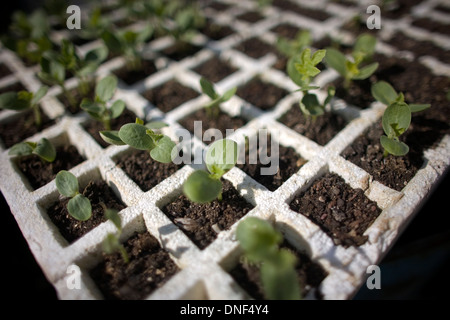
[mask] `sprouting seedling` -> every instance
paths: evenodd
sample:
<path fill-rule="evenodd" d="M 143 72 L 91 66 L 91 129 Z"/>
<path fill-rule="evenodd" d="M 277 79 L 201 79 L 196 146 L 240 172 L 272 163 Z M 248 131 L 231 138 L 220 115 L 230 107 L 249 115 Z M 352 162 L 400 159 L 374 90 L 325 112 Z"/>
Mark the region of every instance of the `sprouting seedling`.
<path fill-rule="evenodd" d="M 118 81 L 116 77 L 112 75 L 110 75 L 101 79 L 97 84 L 95 90 L 95 100 L 93 101 L 87 98 L 84 98 L 81 103 L 81 109 L 85 110 L 94 119 L 101 122 L 106 130 L 111 130 L 111 120 L 119 117 L 125 109 L 125 102 L 122 100 L 115 100 L 110 106 L 108 105 L 115 93 Z"/>
<path fill-rule="evenodd" d="M 376 38 L 368 34 L 361 34 L 356 40 L 351 54 L 351 58 L 348 58 L 338 50 L 333 48 L 327 48 L 327 53 L 325 59 L 326 64 L 337 71 L 344 79 L 344 88 L 348 89 L 350 87 L 352 80 L 364 80 L 371 76 L 378 68 L 378 62 L 374 62 L 364 66 L 361 66 L 361 64 L 371 59 L 375 51 L 376 42 L 377 42 Z"/>
<path fill-rule="evenodd" d="M 287 72 L 290 78 L 299 87 L 298 91 L 303 91 L 303 96 L 299 103 L 301 110 L 305 115 L 314 117 L 313 119 L 320 115 L 324 114 L 326 106 L 331 100 L 333 98 L 335 91 L 334 87 L 329 86 L 327 96 L 322 104 L 320 103 L 316 94 L 308 92 L 311 90 L 319 89 L 320 87 L 312 85 L 311 84 L 313 80 L 321 71 L 316 67 L 323 59 L 328 51 L 324 50 L 318 50 L 311 55 L 311 48 L 305 48 L 300 55 L 293 56 L 288 60 L 287 67 Z"/>
<path fill-rule="evenodd" d="M 236 92 L 237 88 L 234 87 L 228 90 L 222 95 L 218 94 L 214 88 L 214 85 L 206 78 L 202 77 L 200 80 L 200 85 L 203 93 L 207 95 L 211 100 L 205 107 L 209 116 L 217 117 L 219 110 L 219 105 L 231 99 Z"/>
<path fill-rule="evenodd" d="M 56 150 L 52 143 L 46 138 L 42 138 L 38 143 L 29 141 L 21 142 L 16 144 L 11 147 L 8 153 L 11 156 L 16 156 L 20 157 L 29 155 L 34 154 L 38 156 L 45 162 L 53 162 L 56 157 Z"/>
<path fill-rule="evenodd" d="M 117 230 L 117 233 L 108 233 L 104 240 L 103 239 L 102 245 L 103 251 L 107 254 L 111 254 L 115 252 L 120 252 L 125 263 L 129 263 L 129 258 L 126 249 L 120 241 L 120 236 L 122 232 L 122 222 L 117 210 L 113 209 L 109 209 L 105 207 L 104 212 L 106 219 L 112 222 L 115 226 Z"/>
<path fill-rule="evenodd" d="M 236 233 L 236 237 L 240 245 L 244 252 L 244 256 L 247 262 L 255 265 L 260 266 L 260 276 L 264 292 L 267 299 L 278 300 L 296 300 L 301 299 L 302 295 L 297 274 L 295 268 L 296 258 L 292 253 L 285 249 L 280 249 L 279 246 L 283 239 L 282 234 L 278 231 L 268 222 L 259 218 L 253 217 L 248 217 L 240 222 L 237 227 Z"/>
<path fill-rule="evenodd" d="M 192 4 L 187 6 L 182 4 L 182 2 L 179 2 L 179 5 L 175 6 L 169 14 L 173 20 L 173 24 L 168 28 L 165 29 L 167 33 L 173 37 L 176 42 L 176 46 L 181 46 L 186 43 L 190 41 L 195 34 L 198 29 L 204 24 L 205 20 L 201 12 L 196 6 Z"/>
<path fill-rule="evenodd" d="M 56 186 L 60 194 L 66 197 L 71 198 L 67 204 L 67 208 L 70 215 L 77 220 L 82 221 L 86 221 L 91 217 L 92 213 L 92 208 L 91 203 L 89 199 L 83 195 L 79 193 L 79 186 L 77 178 L 71 173 L 65 170 L 61 170 L 56 176 L 55 180 Z"/>
<path fill-rule="evenodd" d="M 205 160 L 207 170 L 196 170 L 187 179 L 183 186 L 184 193 L 191 201 L 199 203 L 207 203 L 212 201 L 217 198 L 220 202 L 222 199 L 222 190 L 223 186 L 220 180 L 222 176 L 234 167 L 238 158 L 238 152 L 237 143 L 229 139 L 222 139 L 216 141 L 210 145 L 206 153 Z"/>
<path fill-rule="evenodd" d="M 155 133 L 154 130 L 159 129 L 167 125 L 161 122 L 151 122 L 145 125 L 141 119 L 136 119 L 136 123 L 129 123 L 124 125 L 118 130 L 100 131 L 100 135 L 105 142 L 115 145 L 128 145 L 136 149 L 141 150 L 149 151 L 151 158 L 162 163 L 168 163 L 172 161 L 172 151 L 174 150 L 175 144 L 169 137 L 163 134 Z"/>
<path fill-rule="evenodd" d="M 408 128 L 411 122 L 412 113 L 422 111 L 430 107 L 430 104 L 408 104 L 404 101 L 404 97 L 403 93 L 397 93 L 393 87 L 388 83 L 384 81 L 380 81 L 371 86 L 371 92 L 375 99 L 387 106 L 382 118 L 382 125 L 385 135 L 380 136 L 380 142 L 384 149 L 384 154 L 385 158 L 389 154 L 400 156 L 406 155 L 409 151 L 409 147 L 403 142 L 398 139 Z"/>
<path fill-rule="evenodd" d="M 277 40 L 276 46 L 279 52 L 280 52 L 284 55 L 289 58 L 298 54 L 298 52 L 302 52 L 306 47 L 311 45 L 312 41 L 311 34 L 308 30 L 302 30 L 297 33 L 296 37 L 292 40 L 284 37 L 279 37 Z"/>
<path fill-rule="evenodd" d="M 0 94 L 0 109 L 7 109 L 16 111 L 33 110 L 36 127 L 40 127 L 42 123 L 42 119 L 40 110 L 38 105 L 40 101 L 46 94 L 48 90 L 48 87 L 42 85 L 35 93 L 26 91 L 22 91 L 16 92 L 12 91 Z"/>
<path fill-rule="evenodd" d="M 103 32 L 111 25 L 111 21 L 104 15 L 102 13 L 100 7 L 93 9 L 90 14 L 88 19 L 85 22 L 82 29 L 80 31 L 80 35 L 82 39 L 92 40 L 100 38 Z"/>
<path fill-rule="evenodd" d="M 108 48 L 110 52 L 121 55 L 125 57 L 128 70 L 138 70 L 142 64 L 142 50 L 146 41 L 153 35 L 154 29 L 149 23 L 145 27 L 138 31 L 130 30 L 123 30 L 118 32 L 108 29 L 103 32 L 102 37 L 105 44 Z"/>

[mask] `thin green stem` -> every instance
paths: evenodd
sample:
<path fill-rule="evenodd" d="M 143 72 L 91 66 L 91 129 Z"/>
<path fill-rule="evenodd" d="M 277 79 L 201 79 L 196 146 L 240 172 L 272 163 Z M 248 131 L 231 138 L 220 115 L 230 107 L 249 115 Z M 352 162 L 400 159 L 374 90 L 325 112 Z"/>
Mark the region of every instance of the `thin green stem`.
<path fill-rule="evenodd" d="M 35 123 L 37 127 L 40 127 L 42 123 L 42 119 L 40 110 L 39 105 L 35 104 L 37 105 L 32 106 L 33 111 L 34 113 Z"/>

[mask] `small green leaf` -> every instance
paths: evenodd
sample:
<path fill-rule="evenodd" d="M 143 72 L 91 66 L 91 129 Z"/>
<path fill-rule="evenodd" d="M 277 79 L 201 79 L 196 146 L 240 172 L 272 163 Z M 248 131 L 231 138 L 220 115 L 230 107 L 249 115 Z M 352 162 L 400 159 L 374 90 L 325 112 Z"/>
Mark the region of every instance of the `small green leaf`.
<path fill-rule="evenodd" d="M 55 160 L 56 156 L 56 150 L 52 143 L 47 139 L 46 138 L 42 138 L 37 144 L 35 150 L 34 148 L 33 153 L 37 155 L 44 160 L 48 162 L 52 162 Z"/>
<path fill-rule="evenodd" d="M 113 145 L 125 145 L 125 144 L 121 139 L 119 136 L 119 131 L 117 130 L 113 130 L 109 131 L 100 131 L 99 133 L 102 139 L 106 142 Z"/>
<path fill-rule="evenodd" d="M 231 99 L 235 94 L 237 90 L 237 87 L 234 87 L 226 91 L 222 97 L 222 102 L 225 102 Z"/>
<path fill-rule="evenodd" d="M 155 160 L 162 163 L 170 163 L 172 160 L 172 152 L 173 148 L 177 145 L 167 136 L 163 136 L 157 143 L 155 147 L 150 151 L 150 156 Z"/>
<path fill-rule="evenodd" d="M 106 209 L 104 214 L 105 214 L 106 219 L 111 220 L 118 230 L 121 231 L 122 227 L 122 224 L 121 219 L 119 213 L 119 211 L 114 209 Z"/>
<path fill-rule="evenodd" d="M 68 201 L 67 208 L 70 215 L 77 220 L 81 221 L 85 221 L 89 219 L 91 217 L 92 213 L 92 209 L 91 205 L 90 200 L 81 194 L 78 194 Z"/>
<path fill-rule="evenodd" d="M 323 114 L 324 114 L 324 108 L 320 103 L 318 100 L 317 96 L 314 94 L 306 94 L 302 99 L 300 102 L 300 107 L 303 113 L 307 115 L 314 116 L 319 116 Z"/>
<path fill-rule="evenodd" d="M 325 63 L 330 67 L 336 70 L 340 75 L 345 77 L 347 73 L 346 64 L 346 58 L 344 54 L 343 54 L 339 51 L 333 48 L 327 48 L 326 50 Z"/>
<path fill-rule="evenodd" d="M 353 52 L 357 54 L 362 55 L 363 59 L 367 59 L 366 58 L 371 56 L 375 51 L 377 40 L 376 38 L 369 34 L 361 34 L 356 40 L 353 48 Z"/>
<path fill-rule="evenodd" d="M 378 101 L 388 106 L 397 99 L 398 94 L 392 86 L 388 83 L 384 81 L 380 81 L 372 85 L 371 90 L 372 96 Z"/>
<path fill-rule="evenodd" d="M 11 110 L 18 111 L 24 110 L 30 107 L 30 105 L 29 101 L 25 100 L 20 100 L 17 92 L 6 92 L 6 93 L 0 94 L 0 109 L 7 109 Z"/>
<path fill-rule="evenodd" d="M 154 30 L 151 24 L 147 24 L 143 29 L 139 31 L 136 38 L 136 42 L 139 43 L 143 43 L 149 39 L 153 34 Z"/>
<path fill-rule="evenodd" d="M 109 101 L 113 96 L 116 90 L 118 81 L 116 77 L 112 75 L 110 75 L 100 80 L 96 86 L 96 95 L 100 101 L 105 102 Z"/>
<path fill-rule="evenodd" d="M 164 122 L 160 121 L 153 121 L 146 124 L 145 125 L 146 128 L 153 130 L 161 129 L 161 128 L 169 126 L 168 125 L 168 124 Z"/>
<path fill-rule="evenodd" d="M 379 65 L 378 61 L 373 63 L 368 65 L 360 69 L 358 74 L 357 75 L 352 77 L 352 79 L 357 80 L 362 80 L 366 79 L 372 75 L 377 69 Z"/>
<path fill-rule="evenodd" d="M 98 65 L 100 64 L 107 58 L 109 51 L 107 47 L 102 45 L 87 52 L 84 59 L 86 64 L 87 63 L 94 64 L 94 65 Z"/>
<path fill-rule="evenodd" d="M 213 85 L 210 81 L 203 77 L 200 79 L 200 83 L 202 91 L 202 92 L 209 96 L 211 99 L 215 99 L 219 97 L 219 96 L 216 92 Z"/>
<path fill-rule="evenodd" d="M 125 108 L 125 102 L 121 100 L 116 100 L 112 105 L 110 109 L 111 115 L 111 119 L 115 119 L 117 118 L 121 115 Z"/>
<path fill-rule="evenodd" d="M 105 107 L 101 104 L 97 102 L 92 101 L 87 98 L 84 98 L 81 103 L 80 106 L 81 109 L 84 110 L 95 117 L 97 119 L 101 119 L 101 115 L 105 112 Z"/>
<path fill-rule="evenodd" d="M 154 149 L 155 145 L 152 138 L 147 134 L 147 129 L 144 125 L 135 123 L 130 123 L 122 126 L 119 131 L 119 136 L 122 141 L 128 145 L 136 149 L 141 150 L 149 150 Z"/>
<path fill-rule="evenodd" d="M 404 143 L 400 141 L 388 138 L 387 136 L 383 135 L 380 138 L 380 142 L 383 148 L 389 153 L 395 156 L 402 156 L 406 155 L 409 151 L 409 147 Z"/>
<path fill-rule="evenodd" d="M 220 194 L 222 190 L 222 185 L 221 181 L 213 178 L 205 171 L 201 170 L 197 170 L 192 173 L 185 182 L 183 186 L 183 191 L 186 196 L 192 201 L 198 203 L 207 203 L 212 201 L 217 198 Z"/>
<path fill-rule="evenodd" d="M 60 170 L 56 176 L 55 180 L 56 186 L 59 192 L 64 196 L 69 197 L 73 197 L 79 193 L 79 187 L 77 178 L 71 173 L 65 170 Z"/>
<path fill-rule="evenodd" d="M 36 105 L 47 93 L 49 88 L 47 86 L 43 86 L 39 88 L 35 94 L 33 94 L 33 96 L 31 100 L 31 105 Z"/>
<path fill-rule="evenodd" d="M 281 249 L 277 254 L 275 258 L 264 262 L 261 267 L 261 280 L 263 285 L 266 298 L 272 300 L 297 300 L 301 299 L 301 290 L 299 284 L 299 280 L 295 269 L 296 259 L 294 255 L 285 249 Z"/>
<path fill-rule="evenodd" d="M 214 168 L 218 168 L 221 173 L 225 173 L 234 167 L 237 161 L 238 155 L 238 148 L 237 143 L 232 140 L 228 139 L 222 139 L 216 141 L 209 146 L 206 153 L 205 162 L 209 171 L 212 173 L 217 173 L 217 170 Z"/>
<path fill-rule="evenodd" d="M 398 136 L 408 129 L 411 122 L 411 112 L 407 104 L 403 103 L 395 102 L 387 107 L 383 115 L 382 120 L 382 125 L 384 131 L 388 137 L 394 136 Z"/>
<path fill-rule="evenodd" d="M 425 110 L 431 107 L 431 105 L 429 104 L 410 104 L 408 105 L 412 113 L 413 113 Z"/>
<path fill-rule="evenodd" d="M 279 232 L 268 222 L 259 218 L 253 217 L 248 217 L 240 222 L 236 230 L 236 237 L 245 253 L 246 256 L 249 260 L 257 263 L 263 261 L 269 257 L 273 256 L 278 249 L 278 246 L 281 242 L 283 237 L 280 232 Z"/>
<path fill-rule="evenodd" d="M 119 250 L 120 245 L 119 241 L 116 235 L 111 233 L 109 233 L 105 238 L 102 243 L 102 250 L 107 254 L 112 254 Z"/>
<path fill-rule="evenodd" d="M 110 51 L 114 53 L 121 53 L 122 51 L 122 43 L 118 37 L 115 34 L 108 30 L 105 30 L 102 35 L 102 39 Z"/>

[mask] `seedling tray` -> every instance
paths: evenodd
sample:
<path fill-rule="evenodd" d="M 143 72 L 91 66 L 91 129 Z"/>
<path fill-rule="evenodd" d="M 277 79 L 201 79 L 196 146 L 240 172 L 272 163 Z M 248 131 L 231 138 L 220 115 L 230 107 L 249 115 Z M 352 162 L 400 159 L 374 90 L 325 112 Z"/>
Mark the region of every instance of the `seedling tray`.
<path fill-rule="evenodd" d="M 245 124 L 228 137 L 238 140 L 244 135 L 251 136 L 264 128 L 284 147 L 291 147 L 307 162 L 278 188 L 272 192 L 238 168 L 234 168 L 224 176 L 253 208 L 244 216 L 253 216 L 272 221 L 290 245 L 305 253 L 326 271 L 326 277 L 316 289 L 310 291 L 306 299 L 350 299 L 366 281 L 368 267 L 381 261 L 447 171 L 450 157 L 450 137 L 447 133 L 423 153 L 424 163 L 411 180 L 399 191 L 381 184 L 370 174 L 343 157 L 342 152 L 372 125 L 380 121 L 385 107 L 375 101 L 361 108 L 338 98 L 333 99 L 332 110 L 346 119 L 346 126 L 323 146 L 277 121 L 300 97 L 284 71 L 275 68 L 279 57 L 271 50 L 245 53 L 238 49 L 250 39 L 255 39 L 273 49 L 278 36 L 274 30 L 277 26 L 288 24 L 298 29 L 310 29 L 315 43 L 329 36 L 351 45 L 356 35 L 344 29 L 345 24 L 358 14 L 364 17 L 368 3 L 345 1 L 346 5 L 331 1 L 290 1 L 305 9 L 322 12 L 323 20 L 277 6 L 278 1 L 260 10 L 254 0 L 225 0 L 205 3 L 203 11 L 209 21 L 231 29 L 230 34 L 218 40 L 211 39 L 200 32 L 192 41 L 201 50 L 176 62 L 162 52 L 174 43 L 170 37 L 157 38 L 147 44 L 146 52 L 157 68 L 156 72 L 130 86 L 121 80 L 116 97 L 124 100 L 129 110 L 144 120 L 157 119 L 170 124 L 163 132 L 175 139 L 181 127 L 179 121 L 201 108 L 208 100 L 201 92 L 199 84 L 200 75 L 195 69 L 214 56 L 235 70 L 215 84 L 221 93 L 234 86 L 242 87 L 256 77 L 271 85 L 285 90 L 283 96 L 268 110 L 263 110 L 237 95 L 222 105 L 222 112 L 245 119 Z M 101 147 L 83 127 L 89 120 L 85 113 L 68 114 L 58 99 L 59 91 L 55 86 L 41 103 L 44 113 L 56 123 L 26 140 L 36 141 L 45 136 L 56 144 L 71 143 L 86 160 L 70 170 L 84 187 L 91 179 L 103 179 L 126 206 L 120 213 L 124 225 L 121 240 L 125 241 L 136 232 L 149 231 L 180 269 L 166 283 L 144 298 L 153 299 L 246 299 L 251 297 L 229 273 L 238 262 L 241 252 L 235 237 L 237 222 L 226 230 L 221 230 L 213 242 L 201 250 L 161 209 L 181 194 L 183 183 L 196 166 L 185 165 L 149 190 L 143 191 L 117 164 L 117 159 L 132 151 L 126 146 Z M 36 260 L 60 299 L 104 299 L 103 294 L 89 273 L 102 259 L 101 244 L 107 233 L 115 231 L 111 222 L 102 223 L 74 242 L 68 243 L 48 216 L 47 209 L 60 198 L 54 181 L 34 190 L 17 167 L 17 162 L 8 156 L 8 148 L 1 146 L 0 188 Z M 316 224 L 305 216 L 292 210 L 290 204 L 295 197 L 303 193 L 318 179 L 328 173 L 338 174 L 352 189 L 362 189 L 365 196 L 376 203 L 382 212 L 364 233 L 368 240 L 360 246 L 344 246 L 337 243 Z M 422 1 L 397 19 L 382 17 L 382 26 L 378 33 L 377 53 L 389 57 L 400 56 L 425 66 L 436 76 L 450 77 L 450 63 L 429 55 L 415 56 L 414 52 L 399 49 L 387 43 L 393 33 L 402 32 L 414 39 L 431 41 L 435 46 L 445 50 L 450 49 L 448 34 L 433 32 L 412 23 L 425 16 L 437 23 L 448 21 L 449 15 L 436 9 L 448 2 Z M 172 79 L 199 94 L 164 113 L 145 98 L 144 93 L 165 83 Z M 1 48 L 0 61 L 13 72 L 0 80 L 0 88 L 17 83 L 34 92 L 42 85 L 36 75 L 37 66 L 26 67 L 11 51 Z M 124 66 L 123 57 L 117 57 L 103 64 L 98 70 L 99 78 Z M 324 86 L 338 78 L 337 72 L 326 68 L 317 79 L 317 85 Z M 68 286 L 72 274 L 67 270 L 74 265 L 81 269 L 81 285 L 79 289 Z M 11 122 L 18 114 L 3 110 L 0 114 L 0 124 Z M 79 47 L 81 53 L 99 45 L 101 41 L 92 41 Z M 259 16 L 255 23 L 238 17 L 256 11 Z M 117 20 L 125 13 L 118 9 L 107 14 Z M 70 36 L 70 30 L 54 32 L 54 38 Z M 207 148 L 199 138 L 193 138 L 197 147 Z M 77 82 L 70 78 L 66 84 L 74 88 Z"/>

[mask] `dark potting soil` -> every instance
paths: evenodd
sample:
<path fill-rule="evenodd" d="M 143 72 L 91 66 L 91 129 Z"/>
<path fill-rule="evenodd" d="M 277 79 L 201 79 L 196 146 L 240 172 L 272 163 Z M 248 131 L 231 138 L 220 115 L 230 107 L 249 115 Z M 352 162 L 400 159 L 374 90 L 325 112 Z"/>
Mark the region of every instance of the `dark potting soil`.
<path fill-rule="evenodd" d="M 204 135 L 205 131 L 212 128 L 217 129 L 222 133 L 222 137 L 225 138 L 226 136 L 226 129 L 231 129 L 236 130 L 245 125 L 247 122 L 244 118 L 236 116 L 232 117 L 226 113 L 219 109 L 217 114 L 209 115 L 206 109 L 203 108 L 197 111 L 178 121 L 181 125 L 193 134 L 197 134 L 194 130 L 194 121 L 201 121 L 201 136 L 196 137 L 208 144 L 214 141 L 214 138 L 210 141 L 203 140 Z M 217 109 L 209 111 L 215 112 Z"/>
<path fill-rule="evenodd" d="M 230 6 L 226 4 L 218 2 L 208 2 L 207 7 L 210 8 L 211 8 L 217 11 L 223 11 L 227 10 Z"/>
<path fill-rule="evenodd" d="M 157 72 L 157 68 L 153 62 L 148 60 L 142 60 L 141 66 L 136 70 L 128 70 L 126 65 L 117 70 L 114 71 L 114 74 L 128 85 L 132 85 L 140 81 Z"/>
<path fill-rule="evenodd" d="M 286 90 L 264 81 L 259 78 L 254 78 L 245 84 L 245 85 L 238 87 L 236 94 L 244 100 L 264 111 L 272 110 L 278 102 L 290 93 Z"/>
<path fill-rule="evenodd" d="M 138 233 L 129 238 L 124 244 L 129 259 L 129 263 L 125 263 L 120 253 L 107 254 L 103 254 L 103 260 L 95 267 L 89 273 L 106 299 L 111 300 L 139 300 L 144 298 L 168 281 L 179 269 L 171 259 L 169 254 L 162 249 L 157 239 L 147 232 L 143 233 Z"/>
<path fill-rule="evenodd" d="M 13 73 L 11 71 L 4 63 L 0 63 L 0 78 L 6 77 L 7 76 Z"/>
<path fill-rule="evenodd" d="M 261 174 L 261 168 L 269 168 L 273 163 L 265 164 L 261 164 L 259 156 L 257 164 L 250 164 L 250 159 L 249 154 L 253 150 L 248 150 L 245 155 L 245 164 L 237 164 L 237 167 L 241 169 L 255 180 L 264 186 L 270 191 L 274 191 L 278 188 L 304 165 L 307 161 L 297 154 L 293 148 L 280 145 L 279 144 L 278 153 L 276 149 L 272 155 L 272 148 L 271 139 L 269 135 L 267 142 L 267 155 L 270 157 L 276 157 L 279 161 L 276 173 L 272 175 Z M 260 145 L 258 142 L 258 156 L 261 151 Z"/>
<path fill-rule="evenodd" d="M 37 189 L 45 185 L 54 179 L 57 173 L 61 170 L 69 170 L 85 160 L 78 152 L 78 150 L 72 145 L 66 145 L 62 146 L 56 147 L 56 158 L 52 163 L 44 162 L 36 155 L 31 155 L 18 158 L 16 164 L 20 171 L 25 175 L 33 189 Z"/>
<path fill-rule="evenodd" d="M 230 35 L 234 32 L 230 27 L 217 24 L 207 19 L 205 25 L 200 28 L 199 31 L 208 37 L 209 39 L 217 41 L 222 39 Z"/>
<path fill-rule="evenodd" d="M 176 61 L 180 61 L 184 59 L 185 58 L 192 56 L 203 48 L 200 47 L 193 44 L 185 42 L 176 42 L 175 44 L 163 50 L 162 53 L 168 57 L 170 59 Z"/>
<path fill-rule="evenodd" d="M 103 149 L 111 145 L 105 141 L 100 137 L 99 131 L 105 130 L 103 123 L 92 119 L 90 119 L 83 127 L 95 140 Z M 136 115 L 132 112 L 126 108 L 125 108 L 122 114 L 117 118 L 111 120 L 111 130 L 119 130 L 124 124 L 131 123 L 135 123 L 136 119 Z"/>
<path fill-rule="evenodd" d="M 412 22 L 412 25 L 422 28 L 434 33 L 440 33 L 446 35 L 450 35 L 450 31 L 449 24 L 441 23 L 437 21 L 424 17 L 426 18 L 421 18 L 416 20 Z"/>
<path fill-rule="evenodd" d="M 323 21 L 327 20 L 330 16 L 325 12 L 321 10 L 312 9 L 301 6 L 298 5 L 288 0 L 273 0 L 272 5 L 286 11 L 290 12 L 294 12 L 312 19 Z"/>
<path fill-rule="evenodd" d="M 21 142 L 25 139 L 32 136 L 37 133 L 55 124 L 55 120 L 49 118 L 41 109 L 41 118 L 42 122 L 40 127 L 35 126 L 35 121 L 34 114 L 32 110 L 26 111 L 19 116 L 14 118 L 14 120 L 9 122 L 3 123 L 0 126 L 0 137 L 5 147 L 5 148 L 9 148 L 15 144 Z"/>
<path fill-rule="evenodd" d="M 374 177 L 375 180 L 397 191 L 401 191 L 414 176 L 423 164 L 422 149 L 409 135 L 413 128 L 408 129 L 405 134 L 401 136 L 401 140 L 410 146 L 410 151 L 407 155 L 400 157 L 390 155 L 386 157 L 383 156 L 384 150 L 380 143 L 380 136 L 384 134 L 381 123 L 375 123 L 342 152 L 342 156 L 346 159 L 352 162 L 362 168 Z M 414 126 L 414 120 L 411 125 Z"/>
<path fill-rule="evenodd" d="M 199 93 L 192 89 L 187 87 L 172 79 L 157 87 L 149 89 L 141 94 L 159 109 L 164 112 L 168 112 L 174 109 L 185 102 L 186 102 L 199 96 Z"/>
<path fill-rule="evenodd" d="M 264 18 L 259 12 L 255 11 L 249 11 L 239 15 L 236 17 L 237 19 L 245 21 L 249 23 L 255 23 L 263 19 Z"/>
<path fill-rule="evenodd" d="M 95 99 L 95 87 L 96 86 L 92 85 L 89 87 L 89 91 L 85 96 L 80 93 L 78 88 L 76 88 L 69 90 L 73 97 L 74 97 L 75 103 L 73 106 L 69 103 L 69 101 L 65 95 L 61 93 L 61 94 L 56 97 L 61 101 L 61 102 L 66 110 L 71 114 L 74 115 L 81 111 L 80 105 L 83 99 L 86 98 L 93 100 Z"/>
<path fill-rule="evenodd" d="M 302 135 L 310 139 L 323 146 L 327 144 L 332 139 L 346 126 L 347 122 L 343 117 L 336 113 L 331 112 L 327 112 L 313 120 L 312 117 L 308 117 L 303 114 L 298 103 L 294 103 L 288 111 L 277 120 Z"/>
<path fill-rule="evenodd" d="M 322 268 L 320 264 L 314 262 L 304 253 L 298 251 L 287 242 L 285 240 L 284 243 L 280 245 L 280 248 L 286 249 L 296 256 L 297 260 L 295 267 L 301 291 L 303 297 L 307 295 L 310 290 L 318 287 L 323 280 L 329 274 Z M 240 261 L 229 273 L 233 278 L 253 299 L 260 300 L 264 300 L 265 296 L 260 276 L 260 272 L 258 266 Z M 316 298 L 321 299 L 322 297 L 319 291 L 316 291 Z"/>
<path fill-rule="evenodd" d="M 257 59 L 261 58 L 269 53 L 271 53 L 273 50 L 271 45 L 259 39 L 254 37 L 246 40 L 238 44 L 235 48 L 237 50 L 242 52 L 252 58 Z"/>
<path fill-rule="evenodd" d="M 422 0 L 398 0 L 394 2 L 392 2 L 392 7 L 387 6 L 381 8 L 381 16 L 387 18 L 396 20 L 402 17 L 403 16 L 411 13 L 411 9 L 415 6 L 422 2 Z"/>
<path fill-rule="evenodd" d="M 345 247 L 363 245 L 367 240 L 367 236 L 362 235 L 370 225 L 371 225 L 381 212 L 381 210 L 374 201 L 369 200 L 364 194 L 363 189 L 353 189 L 339 176 L 333 173 L 327 173 L 318 179 L 305 191 L 294 198 L 290 204 L 290 208 L 296 212 L 300 213 L 307 217 L 321 228 L 327 235 L 331 237 L 336 245 L 341 245 Z"/>
<path fill-rule="evenodd" d="M 395 47 L 400 50 L 405 50 L 413 52 L 416 58 L 419 58 L 423 56 L 432 56 L 445 63 L 450 65 L 450 51 L 444 49 L 435 45 L 432 41 L 420 41 L 411 38 L 401 32 L 397 32 L 387 43 Z"/>
<path fill-rule="evenodd" d="M 101 181 L 92 181 L 83 189 L 81 193 L 90 200 L 92 208 L 92 214 L 91 218 L 85 221 L 79 221 L 75 219 L 68 213 L 67 204 L 70 199 L 68 198 L 63 198 L 52 205 L 47 209 L 47 213 L 51 220 L 58 228 L 62 236 L 70 243 L 72 243 L 97 226 L 106 220 L 104 214 L 103 204 L 110 209 L 122 210 L 126 207 L 115 195 L 114 193 L 104 181 L 100 180 Z"/>
<path fill-rule="evenodd" d="M 224 61 L 218 57 L 214 56 L 193 69 L 195 72 L 204 77 L 210 81 L 216 83 L 220 81 L 238 70 L 232 66 L 226 61 Z"/>
<path fill-rule="evenodd" d="M 200 249 L 204 249 L 216 239 L 219 232 L 228 229 L 237 221 L 251 210 L 254 206 L 247 202 L 237 191 L 228 180 L 222 179 L 223 184 L 222 197 L 222 201 L 215 200 L 209 203 L 203 204 L 192 203 L 186 196 L 180 195 L 170 203 L 162 207 L 161 210 L 196 244 Z"/>
<path fill-rule="evenodd" d="M 148 151 L 137 150 L 133 149 L 130 153 L 125 153 L 116 159 L 117 166 L 123 170 L 139 187 L 143 191 L 145 192 L 151 189 L 164 180 L 173 174 L 183 166 L 172 163 L 164 163 L 158 162 L 152 159 Z"/>
<path fill-rule="evenodd" d="M 450 7 L 440 4 L 438 5 L 433 9 L 439 11 L 440 11 L 447 14 L 450 14 Z"/>

